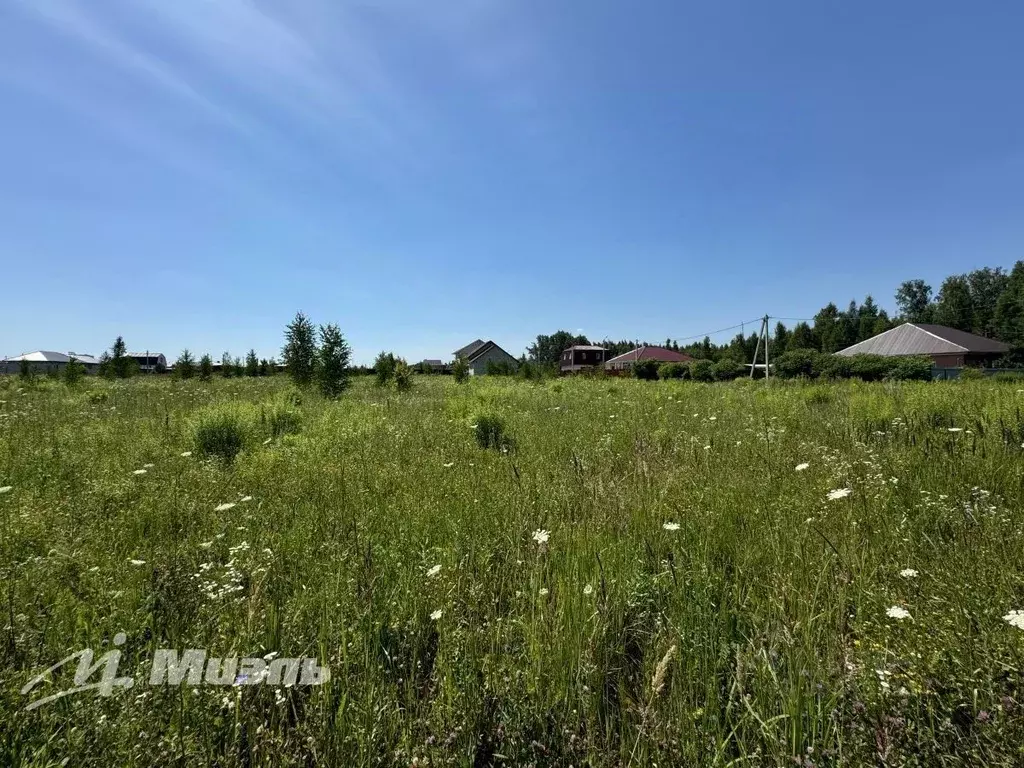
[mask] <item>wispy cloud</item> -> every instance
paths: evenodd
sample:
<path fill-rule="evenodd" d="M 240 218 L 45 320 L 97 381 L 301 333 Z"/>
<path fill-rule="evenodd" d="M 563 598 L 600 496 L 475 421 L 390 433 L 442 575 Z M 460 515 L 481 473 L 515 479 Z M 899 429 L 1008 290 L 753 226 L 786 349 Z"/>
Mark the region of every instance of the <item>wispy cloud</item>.
<path fill-rule="evenodd" d="M 401 177 L 429 166 L 433 150 L 458 143 L 459 117 L 448 112 L 425 85 L 435 83 L 439 91 L 461 85 L 440 75 L 425 77 L 420 69 L 441 65 L 402 55 L 404 44 L 428 46 L 432 40 L 450 53 L 449 66 L 480 86 L 487 108 L 522 119 L 523 127 L 536 120 L 539 104 L 532 62 L 537 54 L 526 24 L 519 24 L 515 36 L 506 34 L 512 6 L 504 0 L 454 0 L 442 3 L 383 0 L 373 3 L 314 0 L 270 6 L 250 0 L 106 0 L 20 0 L 21 10 L 91 52 L 109 68 L 171 99 L 198 116 L 209 129 L 230 134 L 290 167 L 297 163 L 325 168 L 369 170 Z M 162 126 L 151 126 L 147 114 L 136 115 L 138 131 L 162 134 L 167 142 L 182 141 Z"/>

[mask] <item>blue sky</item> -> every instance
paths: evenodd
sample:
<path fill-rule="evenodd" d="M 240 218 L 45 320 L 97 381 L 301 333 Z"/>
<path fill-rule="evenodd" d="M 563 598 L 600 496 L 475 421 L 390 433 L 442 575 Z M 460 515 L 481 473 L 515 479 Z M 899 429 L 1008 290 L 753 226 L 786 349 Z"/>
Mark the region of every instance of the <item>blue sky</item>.
<path fill-rule="evenodd" d="M 363 363 L 385 348 L 410 358 L 442 357 L 476 337 L 491 338 L 517 356 L 537 333 L 580 329 L 593 338 L 682 338 L 762 315 L 809 317 L 830 299 L 842 304 L 870 293 L 888 309 L 898 282 L 919 276 L 937 285 L 945 274 L 1024 259 L 1024 46 L 1024 3 L 868 2 L 621 0 L 291 0 L 10 0 L 0 5 L 0 90 L 3 144 L 0 172 L 0 272 L 4 289 L 0 355 L 41 348 L 99 353 L 120 332 L 132 348 L 241 354 L 253 346 L 263 357 L 279 352 L 284 325 L 299 308 L 318 322 L 338 322 Z"/>

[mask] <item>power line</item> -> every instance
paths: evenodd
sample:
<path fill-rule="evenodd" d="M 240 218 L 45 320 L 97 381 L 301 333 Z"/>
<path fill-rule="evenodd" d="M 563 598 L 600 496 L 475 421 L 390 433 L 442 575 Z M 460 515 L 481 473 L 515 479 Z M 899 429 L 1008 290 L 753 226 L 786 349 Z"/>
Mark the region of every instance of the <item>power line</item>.
<path fill-rule="evenodd" d="M 682 342 L 709 337 L 728 331 L 743 328 L 748 324 L 752 324 L 760 321 L 764 318 L 754 318 L 754 319 L 742 322 L 732 326 L 714 331 L 702 333 L 686 337 L 672 339 L 676 342 Z"/>

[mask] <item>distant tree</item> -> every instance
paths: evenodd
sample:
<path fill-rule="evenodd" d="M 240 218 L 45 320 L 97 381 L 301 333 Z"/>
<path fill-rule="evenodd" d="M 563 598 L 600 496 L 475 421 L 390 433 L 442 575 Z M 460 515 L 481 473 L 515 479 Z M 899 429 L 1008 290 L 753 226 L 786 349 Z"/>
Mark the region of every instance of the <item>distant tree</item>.
<path fill-rule="evenodd" d="M 70 356 L 69 361 L 65 367 L 63 373 L 63 378 L 66 385 L 70 387 L 77 386 L 86 374 L 86 368 L 76 357 Z"/>
<path fill-rule="evenodd" d="M 412 370 L 403 358 L 397 358 L 395 364 L 393 375 L 395 386 L 398 391 L 407 391 L 411 388 L 413 383 Z"/>
<path fill-rule="evenodd" d="M 465 358 L 458 355 L 452 363 L 452 371 L 455 382 L 460 384 L 465 382 L 470 377 L 470 370 L 469 365 Z"/>
<path fill-rule="evenodd" d="M 19 377 L 23 380 L 28 380 L 32 378 L 32 369 L 28 360 L 23 357 L 19 364 Z"/>
<path fill-rule="evenodd" d="M 326 398 L 337 398 L 349 386 L 348 369 L 351 351 L 348 344 L 337 325 L 329 324 L 320 328 L 320 343 L 317 355 L 317 363 L 314 367 L 314 374 L 319 390 Z"/>
<path fill-rule="evenodd" d="M 232 368 L 233 366 L 232 374 L 239 379 L 245 375 L 245 366 L 242 358 L 237 356 L 233 360 Z"/>
<path fill-rule="evenodd" d="M 112 379 L 116 377 L 111 356 L 106 350 L 101 355 L 98 370 L 98 374 L 105 379 Z"/>
<path fill-rule="evenodd" d="M 270 357 L 267 362 L 267 375 L 272 376 L 278 374 L 278 363 L 274 357 Z"/>
<path fill-rule="evenodd" d="M 127 355 L 127 348 L 122 336 L 118 336 L 111 348 L 110 365 L 114 377 L 124 379 L 129 378 L 138 371 L 138 366 L 134 359 Z"/>
<path fill-rule="evenodd" d="M 880 309 L 871 332 L 871 336 L 878 335 L 892 328 L 892 324 L 887 313 L 884 309 Z"/>
<path fill-rule="evenodd" d="M 815 315 L 814 334 L 820 343 L 822 352 L 834 352 L 844 348 L 845 335 L 843 325 L 843 318 L 835 304 L 831 302 Z"/>
<path fill-rule="evenodd" d="M 642 359 L 637 361 L 632 365 L 631 370 L 632 376 L 637 379 L 650 381 L 657 380 L 659 375 L 660 364 L 657 360 L 649 359 Z"/>
<path fill-rule="evenodd" d="M 212 359 L 209 353 L 205 353 L 201 358 L 199 362 L 198 375 L 199 379 L 203 381 L 208 381 L 212 379 L 213 373 L 213 366 Z"/>
<path fill-rule="evenodd" d="M 791 333 L 781 321 L 776 325 L 770 348 L 770 355 L 774 357 L 783 354 L 787 349 Z"/>
<path fill-rule="evenodd" d="M 229 351 L 225 350 L 222 354 L 221 359 L 221 375 L 225 378 L 230 378 L 234 373 L 233 358 Z"/>
<path fill-rule="evenodd" d="M 193 378 L 196 372 L 195 361 L 191 352 L 187 348 L 182 351 L 177 360 L 174 367 L 174 373 L 175 377 L 181 380 L 187 380 Z"/>
<path fill-rule="evenodd" d="M 933 315 L 936 323 L 969 332 L 974 328 L 975 310 L 967 277 L 963 275 L 954 275 L 946 278 L 942 284 L 934 306 Z"/>
<path fill-rule="evenodd" d="M 875 333 L 874 328 L 879 315 L 879 308 L 875 303 L 871 295 L 868 295 L 858 309 L 857 314 L 857 325 L 856 342 L 860 342 L 872 337 Z"/>
<path fill-rule="evenodd" d="M 998 336 L 1002 341 L 1015 347 L 1024 347 L 1024 261 L 1018 261 L 1011 270 L 1005 287 L 998 300 L 993 323 L 998 332 Z"/>
<path fill-rule="evenodd" d="M 998 330 L 995 318 L 999 300 L 1009 284 L 1009 275 L 1001 268 L 990 268 L 986 267 L 969 272 L 966 277 L 972 300 L 974 315 L 971 332 L 988 337 L 996 336 Z"/>
<path fill-rule="evenodd" d="M 536 341 L 527 347 L 527 352 L 530 360 L 543 366 L 557 366 L 561 357 L 562 352 L 569 347 L 577 345 L 589 345 L 589 341 L 585 335 L 576 335 L 564 330 L 560 330 L 551 335 L 538 335 Z"/>
<path fill-rule="evenodd" d="M 258 368 L 258 374 L 261 378 L 269 375 L 269 362 L 265 358 L 260 360 Z"/>
<path fill-rule="evenodd" d="M 393 353 L 381 351 L 375 360 L 374 367 L 374 371 L 377 385 L 382 387 L 387 385 L 393 380 L 395 368 L 397 363 L 397 359 Z"/>
<path fill-rule="evenodd" d="M 244 372 L 246 376 L 255 377 L 259 375 L 259 360 L 254 349 L 250 349 L 246 356 L 244 367 Z"/>
<path fill-rule="evenodd" d="M 314 380 L 317 355 L 316 333 L 313 324 L 302 312 L 298 312 L 292 322 L 286 326 L 285 336 L 286 342 L 282 352 L 283 359 L 289 375 L 297 386 L 304 388 L 309 386 Z"/>
<path fill-rule="evenodd" d="M 804 349 L 810 349 L 815 350 L 819 347 L 813 331 L 807 322 L 798 322 L 794 327 L 787 346 L 787 350 Z"/>
<path fill-rule="evenodd" d="M 895 296 L 895 300 L 901 316 L 905 322 L 924 323 L 931 321 L 931 300 L 932 288 L 921 279 L 904 281 L 897 289 Z"/>

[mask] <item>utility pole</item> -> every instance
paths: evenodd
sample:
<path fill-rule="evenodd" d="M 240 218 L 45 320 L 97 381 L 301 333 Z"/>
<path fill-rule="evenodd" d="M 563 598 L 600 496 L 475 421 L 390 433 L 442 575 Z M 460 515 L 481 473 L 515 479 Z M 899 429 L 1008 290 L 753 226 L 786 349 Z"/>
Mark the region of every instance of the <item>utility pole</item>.
<path fill-rule="evenodd" d="M 770 371 L 769 346 L 769 316 L 765 315 L 762 319 L 757 342 L 751 366 L 751 371 L 750 376 L 752 380 L 754 377 L 762 339 L 764 340 L 765 372 L 765 379 L 769 379 Z"/>

